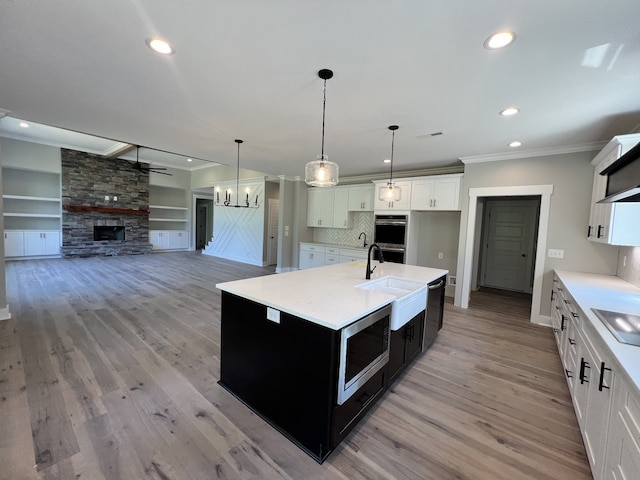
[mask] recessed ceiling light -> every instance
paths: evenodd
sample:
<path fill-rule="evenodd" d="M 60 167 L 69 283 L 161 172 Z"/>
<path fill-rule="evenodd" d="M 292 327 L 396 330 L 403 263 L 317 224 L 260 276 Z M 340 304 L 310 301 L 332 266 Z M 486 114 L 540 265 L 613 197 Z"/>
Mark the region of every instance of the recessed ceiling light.
<path fill-rule="evenodd" d="M 516 36 L 514 32 L 508 31 L 500 31 L 493 34 L 487 38 L 483 44 L 485 48 L 491 50 L 503 48 L 509 45 L 514 41 Z"/>
<path fill-rule="evenodd" d="M 511 116 L 517 114 L 519 111 L 519 109 L 515 107 L 508 107 L 499 112 L 499 115 L 504 116 Z"/>
<path fill-rule="evenodd" d="M 23 128 L 28 128 L 29 126 L 29 124 L 27 122 L 21 121 L 19 124 L 20 127 Z"/>
<path fill-rule="evenodd" d="M 510 147 L 514 148 L 522 146 L 522 142 L 518 141 L 514 141 L 510 143 L 509 142 L 509 147 Z"/>
<path fill-rule="evenodd" d="M 159 38 L 146 38 L 146 43 L 150 48 L 158 53 L 166 55 L 172 55 L 176 52 L 171 45 L 166 41 Z"/>
<path fill-rule="evenodd" d="M 187 162 L 192 162 L 192 159 L 191 158 L 187 158 Z"/>
<path fill-rule="evenodd" d="M 385 159 L 384 158 L 383 163 L 391 163 L 391 160 L 389 159 Z"/>

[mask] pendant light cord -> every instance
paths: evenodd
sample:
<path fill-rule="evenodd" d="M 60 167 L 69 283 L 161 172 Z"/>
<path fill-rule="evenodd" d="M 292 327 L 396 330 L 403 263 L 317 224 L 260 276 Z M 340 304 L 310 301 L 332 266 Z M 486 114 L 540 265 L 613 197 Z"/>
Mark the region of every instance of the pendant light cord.
<path fill-rule="evenodd" d="M 393 160 L 394 148 L 395 130 L 392 130 L 392 149 L 391 153 L 390 172 L 390 186 L 393 187 L 392 177 L 393 169 Z"/>
<path fill-rule="evenodd" d="M 236 206 L 240 205 L 239 204 L 239 157 L 240 143 L 242 142 L 237 142 L 237 171 L 236 200 Z"/>
<path fill-rule="evenodd" d="M 325 122 L 326 100 L 326 79 L 324 79 L 324 86 L 323 93 L 324 91 L 323 107 L 322 128 L 322 138 L 321 153 L 321 157 L 322 157 L 321 161 L 324 161 L 324 148 L 325 126 Z"/>

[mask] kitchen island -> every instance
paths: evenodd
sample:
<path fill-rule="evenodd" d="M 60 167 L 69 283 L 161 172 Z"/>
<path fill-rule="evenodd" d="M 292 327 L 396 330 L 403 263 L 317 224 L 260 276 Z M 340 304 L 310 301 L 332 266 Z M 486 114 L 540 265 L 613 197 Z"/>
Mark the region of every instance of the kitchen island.
<path fill-rule="evenodd" d="M 388 277 L 425 287 L 421 312 L 406 321 L 411 324 L 411 337 L 419 337 L 424 325 L 424 307 L 428 309 L 426 285 L 443 280 L 446 270 L 400 264 L 371 262 L 375 267 L 370 280 L 365 280 L 366 261 L 356 261 L 335 265 L 223 283 L 216 285 L 222 291 L 221 360 L 220 384 L 316 460 L 321 463 L 385 392 L 389 385 L 388 361 L 394 354 L 394 331 L 389 332 L 393 308 L 402 308 L 392 288 L 369 289 L 365 287 Z M 367 374 L 350 382 L 353 365 L 360 369 L 361 355 L 373 357 L 370 365 L 376 365 Z M 351 340 L 360 350 L 347 353 Z"/>

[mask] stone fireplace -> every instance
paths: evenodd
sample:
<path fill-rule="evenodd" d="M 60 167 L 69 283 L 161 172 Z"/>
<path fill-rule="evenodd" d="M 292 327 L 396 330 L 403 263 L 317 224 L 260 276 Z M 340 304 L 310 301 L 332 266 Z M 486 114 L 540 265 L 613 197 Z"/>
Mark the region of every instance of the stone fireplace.
<path fill-rule="evenodd" d="M 62 165 L 62 258 L 143 254 L 151 253 L 152 246 L 149 242 L 149 177 L 136 170 L 125 160 L 111 159 L 88 153 L 65 149 L 61 149 Z M 98 231 L 115 233 L 111 235 L 95 237 L 96 226 Z"/>

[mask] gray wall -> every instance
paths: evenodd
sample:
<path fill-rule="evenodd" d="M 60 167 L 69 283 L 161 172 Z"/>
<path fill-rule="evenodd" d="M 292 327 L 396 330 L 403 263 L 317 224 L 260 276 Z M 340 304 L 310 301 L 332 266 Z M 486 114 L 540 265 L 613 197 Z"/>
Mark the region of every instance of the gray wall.
<path fill-rule="evenodd" d="M 4 222 L 0 222 L 0 320 L 5 319 L 10 315 L 7 304 L 6 297 L 6 278 L 5 269 L 4 246 Z M 4 160 L 3 149 L 4 139 L 0 139 L 0 213 L 4 212 L 2 196 L 3 192 L 2 183 L 2 168 Z"/>
<path fill-rule="evenodd" d="M 624 280 L 640 288 L 640 247 L 620 247 L 620 250 L 618 262 L 618 271 L 617 275 Z"/>
<path fill-rule="evenodd" d="M 540 309 L 542 315 L 550 315 L 550 294 L 554 269 L 561 269 L 615 275 L 618 261 L 618 247 L 590 242 L 586 239 L 586 229 L 588 224 L 594 168 L 590 162 L 597 152 L 582 152 L 569 154 L 471 164 L 466 165 L 462 191 L 462 207 L 460 227 L 460 246 L 458 254 L 458 284 L 462 279 L 462 263 L 468 226 L 469 188 L 530 185 L 553 185 L 554 190 L 551 199 L 547 242 L 545 253 L 549 248 L 563 249 L 565 254 L 563 259 L 544 258 L 544 276 Z M 457 288 L 455 304 L 459 305 L 461 301 L 461 288 Z"/>

